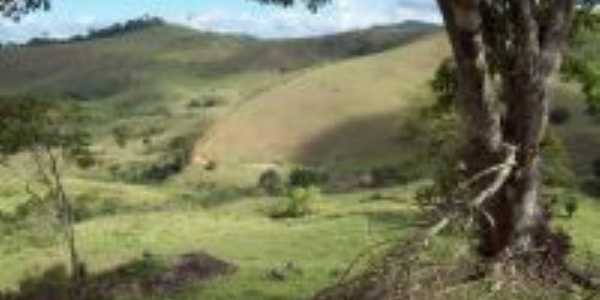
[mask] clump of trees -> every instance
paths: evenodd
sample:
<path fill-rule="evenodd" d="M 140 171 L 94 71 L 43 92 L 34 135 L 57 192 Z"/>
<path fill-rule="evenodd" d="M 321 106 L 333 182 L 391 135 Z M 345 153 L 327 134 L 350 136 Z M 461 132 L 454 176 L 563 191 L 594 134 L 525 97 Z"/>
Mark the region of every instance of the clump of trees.
<path fill-rule="evenodd" d="M 313 186 L 321 186 L 327 183 L 329 179 L 329 175 L 325 172 L 316 169 L 310 168 L 296 168 L 290 173 L 289 178 L 289 183 L 291 187 L 298 187 L 307 188 Z"/>
<path fill-rule="evenodd" d="M 33 38 L 26 43 L 26 46 L 34 47 L 39 46 L 43 46 L 55 44 L 63 44 L 93 40 L 118 36 L 128 33 L 166 24 L 166 23 L 161 17 L 146 16 L 134 19 L 121 23 L 116 23 L 107 27 L 98 29 L 92 29 L 85 35 L 77 35 L 67 39 L 62 39 L 42 37 Z"/>

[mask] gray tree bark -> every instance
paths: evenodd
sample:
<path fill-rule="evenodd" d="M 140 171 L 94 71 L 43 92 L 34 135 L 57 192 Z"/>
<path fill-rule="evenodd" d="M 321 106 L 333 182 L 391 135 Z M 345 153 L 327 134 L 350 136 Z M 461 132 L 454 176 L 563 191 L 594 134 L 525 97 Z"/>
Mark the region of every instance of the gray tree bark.
<path fill-rule="evenodd" d="M 459 72 L 459 92 L 465 129 L 465 150 L 463 154 L 467 169 L 467 175 L 476 174 L 502 160 L 505 145 L 517 146 L 517 165 L 502 189 L 483 206 L 491 218 L 481 218 L 480 252 L 484 257 L 497 259 L 511 252 L 528 251 L 537 246 L 536 236 L 549 227 L 540 207 L 539 148 L 547 126 L 548 104 L 547 95 L 548 81 L 558 62 L 569 28 L 575 5 L 575 0 L 552 0 L 544 1 L 522 0 L 437 0 L 444 19 Z M 501 96 L 493 97 L 492 88 L 499 81 L 501 85 Z M 480 188 L 490 183 L 483 181 Z"/>

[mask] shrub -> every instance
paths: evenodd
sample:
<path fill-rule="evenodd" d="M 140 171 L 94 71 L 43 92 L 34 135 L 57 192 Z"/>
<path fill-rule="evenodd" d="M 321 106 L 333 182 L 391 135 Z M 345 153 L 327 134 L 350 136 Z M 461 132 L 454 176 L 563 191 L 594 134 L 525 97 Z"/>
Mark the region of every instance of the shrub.
<path fill-rule="evenodd" d="M 170 141 L 166 150 L 167 154 L 171 156 L 179 165 L 182 168 L 186 166 L 191 162 L 195 143 L 197 136 L 193 134 L 179 136 L 174 138 Z"/>
<path fill-rule="evenodd" d="M 218 163 L 216 161 L 212 160 L 209 160 L 205 166 L 205 170 L 210 171 L 215 171 L 218 167 Z"/>
<path fill-rule="evenodd" d="M 290 173 L 289 178 L 289 182 L 290 186 L 295 187 L 300 187 L 307 188 L 311 186 L 321 186 L 327 182 L 329 178 L 328 174 L 314 169 L 302 168 L 297 168 Z"/>
<path fill-rule="evenodd" d="M 131 183 L 137 183 L 139 184 L 161 182 L 178 173 L 183 169 L 181 162 L 176 159 L 166 157 L 162 157 L 156 161 L 146 162 L 135 162 L 119 166 L 115 165 L 110 167 L 110 172 L 115 179 Z"/>
<path fill-rule="evenodd" d="M 258 187 L 269 195 L 274 196 L 278 196 L 282 194 L 285 190 L 285 184 L 280 174 L 274 169 L 271 169 L 266 171 L 261 174 L 258 183 Z"/>
<path fill-rule="evenodd" d="M 76 163 L 79 168 L 84 169 L 88 169 L 94 166 L 97 162 L 95 158 L 93 156 L 89 155 L 82 155 L 77 157 L 76 158 Z"/>
<path fill-rule="evenodd" d="M 312 186 L 307 188 L 299 187 L 295 188 L 290 191 L 287 199 L 283 206 L 276 207 L 271 216 L 274 218 L 297 218 L 305 216 L 313 212 L 312 208 L 312 204 L 319 199 L 320 195 L 320 189 L 316 187 Z"/>
<path fill-rule="evenodd" d="M 569 109 L 563 106 L 558 106 L 553 109 L 552 110 L 549 115 L 549 120 L 551 124 L 557 125 L 561 125 L 565 123 L 570 119 L 571 115 Z"/>
<path fill-rule="evenodd" d="M 372 180 L 372 187 L 384 187 L 399 184 L 405 184 L 412 180 L 420 177 L 419 171 L 419 166 L 412 163 L 409 162 L 398 165 L 386 165 L 373 168 L 370 172 Z"/>
<path fill-rule="evenodd" d="M 569 219 L 571 219 L 578 209 L 578 202 L 576 197 L 569 197 L 565 203 L 564 202 L 565 207 L 565 210 Z"/>
<path fill-rule="evenodd" d="M 212 94 L 210 95 L 205 95 L 203 96 L 199 99 L 193 99 L 188 103 L 187 107 L 191 109 L 200 108 L 212 108 L 227 105 L 227 101 L 221 96 Z"/>
<path fill-rule="evenodd" d="M 449 112 L 455 105 L 455 98 L 457 94 L 458 86 L 458 74 L 456 64 L 452 58 L 446 58 L 437 69 L 434 77 L 430 83 L 430 85 L 436 96 L 436 103 L 433 108 L 435 111 L 442 112 Z"/>
<path fill-rule="evenodd" d="M 576 177 L 571 165 L 571 158 L 560 136 L 550 129 L 541 144 L 543 162 L 541 165 L 541 171 L 544 185 L 553 186 L 572 187 L 576 182 Z"/>
<path fill-rule="evenodd" d="M 191 109 L 198 108 L 202 108 L 204 105 L 205 104 L 201 101 L 197 99 L 191 99 L 187 105 L 187 107 Z"/>
<path fill-rule="evenodd" d="M 113 138 L 116 144 L 121 148 L 125 148 L 127 144 L 127 143 L 130 133 L 127 127 L 123 126 L 118 126 L 120 127 L 115 127 L 111 132 Z"/>

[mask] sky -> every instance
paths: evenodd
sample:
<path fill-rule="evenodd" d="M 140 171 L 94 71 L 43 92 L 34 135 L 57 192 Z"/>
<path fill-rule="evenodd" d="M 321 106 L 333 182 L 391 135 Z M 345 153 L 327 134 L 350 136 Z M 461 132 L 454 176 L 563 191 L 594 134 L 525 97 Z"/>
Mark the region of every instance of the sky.
<path fill-rule="evenodd" d="M 302 6 L 286 9 L 274 6 L 265 6 L 246 0 L 52 0 L 52 10 L 45 12 L 37 12 L 25 17 L 18 23 L 0 17 L 0 41 L 24 42 L 33 37 L 65 38 L 77 34 L 86 34 L 90 29 L 104 27 L 116 22 L 121 22 L 146 15 L 161 17 L 170 22 L 187 26 L 200 30 L 233 33 L 243 33 L 265 38 L 298 37 L 319 35 L 411 20 L 418 20 L 439 23 L 441 18 L 436 9 L 435 0 L 334 0 L 315 15 Z"/>

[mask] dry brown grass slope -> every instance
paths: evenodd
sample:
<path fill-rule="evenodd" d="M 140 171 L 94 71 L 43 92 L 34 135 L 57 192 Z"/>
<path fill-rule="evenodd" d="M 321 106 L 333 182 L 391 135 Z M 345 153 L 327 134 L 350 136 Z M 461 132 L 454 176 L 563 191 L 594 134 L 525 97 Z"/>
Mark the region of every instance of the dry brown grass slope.
<path fill-rule="evenodd" d="M 348 162 L 368 164 L 379 163 L 411 154 L 419 150 L 399 138 L 403 117 L 413 112 L 412 108 L 430 103 L 431 99 L 427 84 L 439 62 L 450 54 L 449 46 L 444 33 L 435 33 L 396 49 L 379 54 L 316 68 L 282 86 L 269 91 L 248 102 L 228 118 L 218 123 L 207 139 L 199 141 L 196 150 L 196 162 L 200 163 L 209 160 L 230 163 L 271 163 L 278 162 L 339 164 Z"/>

